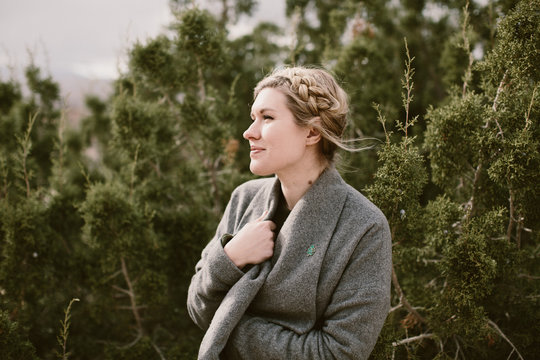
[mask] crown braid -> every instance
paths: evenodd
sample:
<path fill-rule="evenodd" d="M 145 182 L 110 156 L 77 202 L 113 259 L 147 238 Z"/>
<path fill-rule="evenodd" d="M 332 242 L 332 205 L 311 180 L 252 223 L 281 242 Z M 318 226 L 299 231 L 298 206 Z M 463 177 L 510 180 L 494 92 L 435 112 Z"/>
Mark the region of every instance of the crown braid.
<path fill-rule="evenodd" d="M 254 91 L 254 99 L 262 89 L 269 87 L 278 89 L 286 95 L 288 102 L 288 106 L 300 126 L 312 126 L 320 132 L 322 137 L 321 146 L 322 154 L 332 163 L 337 147 L 347 149 L 341 140 L 347 122 L 348 104 L 347 95 L 330 74 L 322 69 L 298 67 L 278 69 L 259 82 Z"/>

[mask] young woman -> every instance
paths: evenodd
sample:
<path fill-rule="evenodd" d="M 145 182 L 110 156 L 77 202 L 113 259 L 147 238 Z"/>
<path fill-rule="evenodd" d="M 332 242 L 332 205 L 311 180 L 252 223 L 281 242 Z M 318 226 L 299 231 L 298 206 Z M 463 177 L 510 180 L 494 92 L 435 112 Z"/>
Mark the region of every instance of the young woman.
<path fill-rule="evenodd" d="M 203 251 L 188 292 L 188 311 L 194 322 L 206 331 L 198 355 L 202 359 L 366 359 L 372 350 L 388 312 L 390 303 L 391 259 L 391 240 L 387 222 L 382 212 L 361 194 L 343 181 L 332 164 L 337 147 L 346 148 L 341 139 L 346 123 L 348 107 L 346 94 L 329 73 L 321 69 L 294 67 L 277 70 L 262 80 L 254 89 L 254 101 L 251 111 L 252 125 L 243 133 L 250 146 L 250 170 L 256 175 L 272 177 L 248 181 L 235 189 L 214 237 Z"/>

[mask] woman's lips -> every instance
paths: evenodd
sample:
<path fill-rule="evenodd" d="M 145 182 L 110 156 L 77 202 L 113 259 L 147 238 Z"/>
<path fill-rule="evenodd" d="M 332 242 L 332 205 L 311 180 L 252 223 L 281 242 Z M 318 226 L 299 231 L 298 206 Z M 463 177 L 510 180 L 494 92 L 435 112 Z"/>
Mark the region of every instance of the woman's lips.
<path fill-rule="evenodd" d="M 265 150 L 264 148 L 259 147 L 255 146 L 251 146 L 250 149 L 250 154 L 257 154 Z"/>

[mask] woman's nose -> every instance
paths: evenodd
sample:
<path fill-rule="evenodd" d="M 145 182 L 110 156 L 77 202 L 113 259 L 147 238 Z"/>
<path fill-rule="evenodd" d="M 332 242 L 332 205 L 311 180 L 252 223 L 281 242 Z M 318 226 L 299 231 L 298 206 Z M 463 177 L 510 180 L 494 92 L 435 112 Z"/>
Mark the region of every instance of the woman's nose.
<path fill-rule="evenodd" d="M 243 136 L 246 140 L 252 139 L 256 139 L 260 137 L 260 132 L 258 128 L 257 121 L 256 119 L 255 121 L 253 121 L 249 127 L 244 131 Z"/>

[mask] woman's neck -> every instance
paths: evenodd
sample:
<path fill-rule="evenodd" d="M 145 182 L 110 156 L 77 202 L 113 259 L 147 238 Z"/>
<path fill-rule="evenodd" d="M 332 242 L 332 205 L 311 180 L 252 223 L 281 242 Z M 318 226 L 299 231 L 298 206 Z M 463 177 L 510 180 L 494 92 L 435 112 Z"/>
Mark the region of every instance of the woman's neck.
<path fill-rule="evenodd" d="M 282 173 L 277 175 L 280 180 L 282 191 L 288 207 L 291 210 L 323 172 L 327 168 L 328 163 L 319 159 L 311 162 L 306 162 L 304 166 L 300 166 L 294 169 L 294 172 Z"/>

